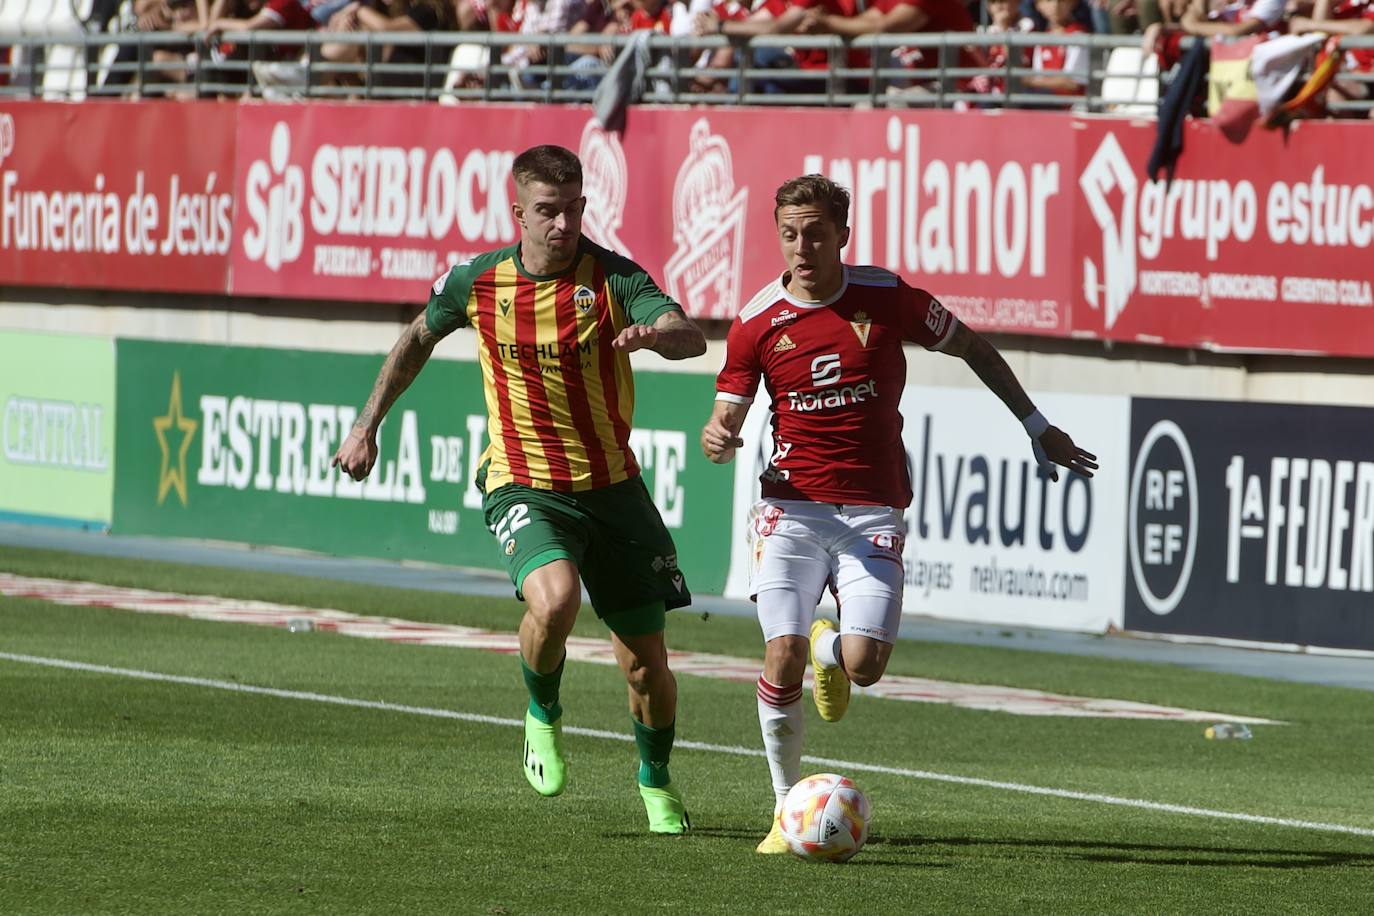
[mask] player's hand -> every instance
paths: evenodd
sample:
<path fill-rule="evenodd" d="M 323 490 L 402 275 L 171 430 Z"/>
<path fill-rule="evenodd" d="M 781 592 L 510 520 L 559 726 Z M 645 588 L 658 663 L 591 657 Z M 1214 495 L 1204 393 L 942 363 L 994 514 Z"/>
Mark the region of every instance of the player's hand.
<path fill-rule="evenodd" d="M 330 466 L 338 467 L 351 478 L 356 481 L 360 481 L 367 477 L 376 461 L 378 450 L 375 436 L 367 436 L 353 428 L 348 434 L 333 458 Z"/>
<path fill-rule="evenodd" d="M 717 417 L 713 417 L 702 430 L 701 443 L 704 455 L 714 463 L 723 464 L 733 460 L 736 449 L 744 445 L 743 440 L 733 432 Z"/>
<path fill-rule="evenodd" d="M 1057 427 L 1050 425 L 1040 437 L 1032 440 L 1033 451 L 1040 467 L 1047 472 L 1052 480 L 1058 481 L 1057 465 L 1063 466 L 1086 477 L 1091 477 L 1098 466 L 1095 455 L 1076 446 L 1069 435 Z"/>
<path fill-rule="evenodd" d="M 613 348 L 627 353 L 642 349 L 654 347 L 658 340 L 658 330 L 651 326 L 634 324 L 625 328 L 613 341 Z"/>

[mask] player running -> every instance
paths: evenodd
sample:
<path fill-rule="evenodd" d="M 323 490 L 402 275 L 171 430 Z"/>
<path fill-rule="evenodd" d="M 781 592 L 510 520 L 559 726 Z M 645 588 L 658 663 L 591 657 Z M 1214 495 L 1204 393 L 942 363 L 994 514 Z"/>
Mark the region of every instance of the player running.
<path fill-rule="evenodd" d="M 776 798 L 773 827 L 756 849 L 761 853 L 787 852 L 777 816 L 789 788 L 799 779 L 803 737 L 802 686 L 809 645 L 815 706 L 824 721 L 838 721 L 847 710 L 851 682 L 867 687 L 882 677 L 897 635 L 903 595 L 904 510 L 912 499 L 898 406 L 906 378 L 905 341 L 961 358 L 1023 423 L 1042 471 L 1057 481 L 1056 463 L 1090 477 L 1097 460 L 1043 418 L 996 349 L 923 290 L 914 289 L 886 269 L 844 265 L 839 254 L 848 241 L 849 192 L 820 175 L 808 175 L 785 182 L 775 196 L 775 221 L 787 270 L 752 299 L 730 328 L 712 416 L 702 432 L 702 450 L 715 463 L 729 462 L 743 442 L 738 436 L 761 377 L 771 397 L 774 451 L 762 478 L 762 501 L 755 507 L 752 591 L 766 644 L 764 669 L 757 686 L 759 720 Z M 840 628 L 827 619 L 811 619 L 826 582 L 833 582 L 842 610 Z"/>
<path fill-rule="evenodd" d="M 523 774 L 539 794 L 553 797 L 564 791 L 566 777 L 560 693 L 566 643 L 580 607 L 579 577 L 596 613 L 610 628 L 613 650 L 629 686 L 629 703 L 640 760 L 638 783 L 653 833 L 682 833 L 690 826 L 682 795 L 670 779 L 668 764 L 674 739 L 677 690 L 664 643 L 665 611 L 690 604 L 690 594 L 676 560 L 676 548 L 644 486 L 630 443 L 635 393 L 628 353 L 647 348 L 671 360 L 701 355 L 706 348 L 702 333 L 640 267 L 582 237 L 582 166 L 574 153 L 559 146 L 537 146 L 516 157 L 512 169 L 517 195 L 512 210 L 521 241 L 458 265 L 435 282 L 427 307 L 404 331 L 382 367 L 370 398 L 333 461 L 356 480 L 366 477 L 377 457 L 377 430 L 388 409 L 413 380 L 440 339 L 460 327 L 476 330 L 491 440 L 477 474 L 484 514 L 517 591 L 528 604 L 519 629 L 523 678 L 530 697 L 525 719 Z"/>

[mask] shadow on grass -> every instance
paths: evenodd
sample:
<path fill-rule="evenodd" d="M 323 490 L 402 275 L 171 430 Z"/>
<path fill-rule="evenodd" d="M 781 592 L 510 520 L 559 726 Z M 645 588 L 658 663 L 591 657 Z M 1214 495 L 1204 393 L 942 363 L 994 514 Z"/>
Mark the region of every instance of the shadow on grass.
<path fill-rule="evenodd" d="M 934 852 L 941 847 L 1042 849 L 1049 855 L 1082 861 L 1173 866 L 1220 867 L 1232 868 L 1238 866 L 1281 869 L 1295 869 L 1341 867 L 1374 867 L 1374 853 L 1214 846 L 1132 843 L 1105 841 L 1058 839 L 893 836 L 870 836 L 866 848 L 871 850 L 889 848 L 919 848 Z"/>

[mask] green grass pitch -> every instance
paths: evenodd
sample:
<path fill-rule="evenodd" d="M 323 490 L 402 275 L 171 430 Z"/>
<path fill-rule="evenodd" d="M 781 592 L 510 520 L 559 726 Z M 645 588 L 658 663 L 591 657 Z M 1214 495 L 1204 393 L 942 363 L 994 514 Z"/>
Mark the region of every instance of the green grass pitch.
<path fill-rule="evenodd" d="M 520 733 L 511 727 L 0 661 L 0 913 L 420 912 L 490 914 L 601 913 L 1366 913 L 1374 909 L 1374 837 L 1139 809 L 879 773 L 853 773 L 873 804 L 870 843 L 852 863 L 829 867 L 752 853 L 772 811 L 766 764 L 760 757 L 680 748 L 671 763 L 697 827 L 687 838 L 650 837 L 634 786 L 634 745 L 605 737 L 569 735 L 570 790 L 558 800 L 537 798 L 519 774 Z M 1226 711 L 1282 719 L 1287 725 L 1258 727 L 1251 742 L 1207 742 L 1198 723 L 1024 717 L 857 696 L 844 722 L 828 726 L 808 711 L 807 753 L 865 763 L 1374 830 L 1374 694 L 1148 665 L 1005 649 L 902 642 L 891 672 Z M 513 719 L 520 717 L 526 700 L 514 658 L 469 650 L 417 646 L 0 598 L 0 651 Z M 521 613 L 516 602 L 367 587 L 282 576 L 5 549 L 0 568 L 14 573 L 251 598 L 513 631 Z M 679 737 L 752 750 L 759 746 L 753 691 L 746 685 L 682 676 Z M 614 668 L 570 663 L 563 684 L 569 725 L 629 734 L 623 683 Z M 750 620 L 672 613 L 670 647 L 761 658 L 758 628 Z M 588 610 L 576 633 L 605 636 Z"/>

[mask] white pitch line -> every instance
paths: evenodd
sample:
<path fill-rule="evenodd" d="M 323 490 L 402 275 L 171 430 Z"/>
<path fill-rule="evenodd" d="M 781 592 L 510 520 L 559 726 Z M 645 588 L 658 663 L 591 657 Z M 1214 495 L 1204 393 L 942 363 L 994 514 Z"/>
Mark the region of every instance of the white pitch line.
<path fill-rule="evenodd" d="M 1225 811 L 950 774 L 806 755 L 802 761 L 840 772 L 859 771 L 1081 801 L 1169 813 L 1374 838 L 1374 829 L 1320 822 Z M 445 709 L 282 689 L 191 676 L 177 675 L 0 651 L 0 660 L 70 670 L 224 690 L 233 692 L 323 703 L 340 706 L 401 713 L 514 728 L 524 727 L 522 720 Z M 675 748 L 746 757 L 764 757 L 759 749 L 678 739 Z M 633 743 L 633 736 L 607 730 L 565 726 L 567 734 Z"/>

